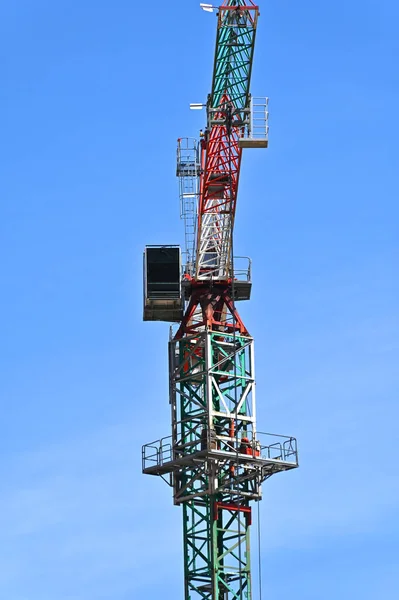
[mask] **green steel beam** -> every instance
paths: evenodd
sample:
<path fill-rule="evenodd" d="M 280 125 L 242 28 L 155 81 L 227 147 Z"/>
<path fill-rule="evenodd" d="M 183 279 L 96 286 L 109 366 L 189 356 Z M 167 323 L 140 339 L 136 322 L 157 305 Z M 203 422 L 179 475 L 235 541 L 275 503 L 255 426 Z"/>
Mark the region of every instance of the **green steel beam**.
<path fill-rule="evenodd" d="M 258 9 L 254 6 L 243 7 L 247 4 L 246 0 L 239 0 L 235 2 L 231 0 L 219 9 L 219 13 L 214 65 L 212 87 L 210 102 L 212 108 L 217 108 L 220 104 L 223 96 L 227 95 L 232 102 L 236 109 L 244 109 L 248 104 L 250 83 L 258 13 Z M 230 10 L 230 6 L 236 6 L 237 10 Z"/>
<path fill-rule="evenodd" d="M 202 471 L 200 466 L 183 468 L 175 476 L 175 484 L 186 495 L 191 496 L 183 505 L 184 554 L 185 566 L 185 600 L 251 600 L 248 513 L 222 507 L 232 505 L 240 493 L 251 492 L 250 481 L 245 481 L 237 487 L 235 479 L 241 469 L 234 465 L 234 442 L 229 438 L 234 420 L 234 435 L 248 435 L 254 423 L 245 420 L 252 402 L 252 391 L 247 389 L 253 385 L 253 340 L 248 336 L 208 331 L 194 337 L 188 336 L 172 343 L 175 349 L 172 353 L 176 358 L 174 393 L 178 399 L 173 420 L 178 424 L 177 445 L 185 454 L 196 453 L 208 443 L 221 450 L 232 452 L 232 459 L 213 468 L 209 463 Z M 239 508 L 248 509 L 248 500 L 240 498 Z M 210 494 L 213 476 L 217 482 L 215 490 Z M 216 436 L 210 440 L 204 434 L 208 434 L 210 428 Z"/>

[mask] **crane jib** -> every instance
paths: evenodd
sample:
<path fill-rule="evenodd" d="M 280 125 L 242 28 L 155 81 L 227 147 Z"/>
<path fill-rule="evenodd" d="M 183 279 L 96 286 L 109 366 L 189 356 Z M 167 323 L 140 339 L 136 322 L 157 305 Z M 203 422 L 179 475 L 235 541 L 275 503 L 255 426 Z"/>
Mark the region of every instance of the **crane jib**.
<path fill-rule="evenodd" d="M 228 95 L 235 108 L 245 108 L 248 103 L 250 81 L 255 39 L 257 20 L 259 14 L 258 7 L 246 4 L 245 1 L 237 3 L 230 1 L 228 5 L 220 7 L 218 15 L 218 23 L 211 98 L 212 107 L 219 107 L 224 94 Z"/>
<path fill-rule="evenodd" d="M 219 9 L 212 87 L 212 91 L 208 98 L 207 109 L 207 127 L 201 143 L 201 169 L 196 248 L 196 260 L 195 277 L 197 281 L 210 279 L 224 281 L 232 278 L 232 239 L 242 151 L 239 142 L 248 119 L 250 98 L 249 92 L 257 22 L 259 12 L 258 7 L 251 2 L 228 0 Z"/>

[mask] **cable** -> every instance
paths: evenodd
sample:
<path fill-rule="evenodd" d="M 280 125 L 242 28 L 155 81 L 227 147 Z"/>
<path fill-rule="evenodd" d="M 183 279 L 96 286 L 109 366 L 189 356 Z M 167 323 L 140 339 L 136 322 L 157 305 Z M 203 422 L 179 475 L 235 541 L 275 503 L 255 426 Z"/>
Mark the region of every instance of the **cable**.
<path fill-rule="evenodd" d="M 262 600 L 262 576 L 261 553 L 261 528 L 260 507 L 260 503 L 258 500 L 257 504 L 258 520 L 258 574 L 259 596 L 259 600 Z"/>
<path fill-rule="evenodd" d="M 236 472 L 238 475 L 239 465 L 238 454 L 239 450 L 238 411 L 237 409 L 238 405 L 237 358 L 236 331 L 237 323 L 237 319 L 235 307 L 235 292 L 234 269 L 234 255 L 233 232 L 233 188 L 232 165 L 232 121 L 233 117 L 231 103 L 227 108 L 227 113 L 226 117 L 227 123 L 227 132 L 229 137 L 228 152 L 229 176 L 230 192 L 231 230 L 230 251 L 231 287 L 232 291 L 233 327 L 233 353 L 234 393 L 235 415 L 236 456 Z M 243 591 L 242 552 L 241 515 L 239 510 L 237 513 L 238 523 L 238 537 L 239 587 L 240 600 L 243 598 Z M 237 501 L 240 502 L 239 495 L 239 489 L 236 490 L 237 497 Z"/>

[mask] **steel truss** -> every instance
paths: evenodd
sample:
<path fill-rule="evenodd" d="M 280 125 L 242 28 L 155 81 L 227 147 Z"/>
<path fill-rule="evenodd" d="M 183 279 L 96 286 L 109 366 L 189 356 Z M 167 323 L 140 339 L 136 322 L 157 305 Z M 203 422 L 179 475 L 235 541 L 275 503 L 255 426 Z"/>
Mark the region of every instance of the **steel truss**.
<path fill-rule="evenodd" d="M 170 341 L 170 389 L 173 427 L 172 433 L 174 460 L 192 455 L 195 461 L 173 473 L 175 503 L 183 503 L 185 563 L 185 588 L 186 600 L 215 599 L 220 600 L 250 598 L 249 528 L 250 522 L 249 498 L 259 498 L 263 465 L 256 463 L 253 441 L 256 437 L 253 340 L 243 326 L 224 288 L 211 292 L 194 294 L 187 313 L 190 323 L 184 321 L 175 339 Z M 243 440 L 251 440 L 252 455 L 243 454 Z"/>
<path fill-rule="evenodd" d="M 196 280 L 218 279 L 225 280 L 232 276 L 231 267 L 231 247 L 242 150 L 239 146 L 239 139 L 243 136 L 248 123 L 250 98 L 249 90 L 258 14 L 258 8 L 249 0 L 226 0 L 219 10 L 212 92 L 209 97 L 207 106 L 208 122 L 204 138 L 201 145 L 201 165 L 202 171 L 198 220 L 196 274 Z"/>
<path fill-rule="evenodd" d="M 203 600 L 224 599 L 238 600 L 242 598 L 251 598 L 250 559 L 250 548 L 249 529 L 251 513 L 247 506 L 238 507 L 220 502 L 212 502 L 208 501 L 201 504 L 192 501 L 184 504 L 183 513 L 184 519 L 185 563 L 185 598 L 192 600 Z"/>
<path fill-rule="evenodd" d="M 258 116 L 252 111 L 249 90 L 256 29 L 259 12 L 252 0 L 225 0 L 219 11 L 212 90 L 207 102 L 207 128 L 201 135 L 199 164 L 196 145 L 179 139 L 177 173 L 180 179 L 180 195 L 186 226 L 187 263 L 182 282 L 187 307 L 180 325 L 169 341 L 169 371 L 172 435 L 142 446 L 143 473 L 161 476 L 173 489 L 174 503 L 183 507 L 185 577 L 185 600 L 251 600 L 250 546 L 251 502 L 261 500 L 261 484 L 273 474 L 298 467 L 298 458 L 295 438 L 258 433 L 256 425 L 254 342 L 235 308 L 235 301 L 250 298 L 250 276 L 241 282 L 234 272 L 232 244 L 242 147 L 267 147 L 267 129 L 259 133 Z M 200 180 L 195 255 L 195 262 L 193 254 L 194 227 L 193 222 L 194 206 L 192 201 L 198 194 L 198 176 Z M 263 121 L 267 121 L 267 102 L 264 102 Z"/>
<path fill-rule="evenodd" d="M 275 435 L 264 442 L 256 429 L 254 342 L 242 322 L 229 295 L 227 286 L 216 286 L 213 290 L 199 288 L 193 294 L 182 323 L 169 345 L 170 400 L 172 415 L 172 436 L 143 447 L 143 472 L 168 477 L 174 492 L 174 503 L 183 505 L 185 573 L 185 600 L 237 600 L 251 600 L 249 531 L 251 520 L 250 500 L 261 500 L 261 482 L 274 473 L 294 468 L 297 464 L 296 440 Z"/>

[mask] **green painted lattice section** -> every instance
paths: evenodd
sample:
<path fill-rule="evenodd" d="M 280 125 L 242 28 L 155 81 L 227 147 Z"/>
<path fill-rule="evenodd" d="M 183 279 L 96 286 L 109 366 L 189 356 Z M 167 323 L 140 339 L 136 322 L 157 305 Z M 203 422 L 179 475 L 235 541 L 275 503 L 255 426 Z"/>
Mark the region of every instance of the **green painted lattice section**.
<path fill-rule="evenodd" d="M 202 504 L 194 501 L 183 504 L 185 560 L 185 600 L 202 600 L 239 600 L 251 598 L 250 557 L 249 529 L 246 518 L 243 513 L 226 510 L 218 510 L 218 518 L 214 514 L 214 509 L 209 499 Z"/>
<path fill-rule="evenodd" d="M 213 108 L 217 108 L 220 104 L 223 96 L 227 95 L 236 109 L 244 109 L 248 103 L 250 82 L 258 12 L 256 7 L 248 7 L 244 10 L 225 10 L 221 7 L 219 14 L 212 88 L 210 101 Z M 246 5 L 246 0 L 230 1 L 225 5 L 230 6 L 242 7 Z"/>
<path fill-rule="evenodd" d="M 234 434 L 239 438 L 252 435 L 253 422 L 244 418 L 251 417 L 253 374 L 253 339 L 245 335 L 205 332 L 196 336 L 184 338 L 175 342 L 178 367 L 175 377 L 176 411 L 174 419 L 177 452 L 183 455 L 194 454 L 207 447 L 232 452 L 232 459 L 218 465 L 218 472 L 214 471 L 211 464 L 184 468 L 176 476 L 175 485 L 183 505 L 185 575 L 185 600 L 251 600 L 248 513 L 219 506 L 238 506 L 248 510 L 248 500 L 240 495 L 251 491 L 250 481 L 236 482 L 241 469 L 234 462 L 236 444 L 231 441 L 231 427 L 234 420 Z M 216 488 L 212 491 L 212 476 L 218 482 Z"/>

